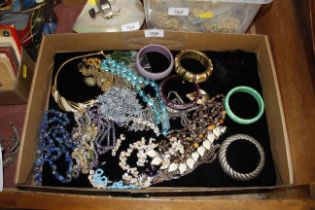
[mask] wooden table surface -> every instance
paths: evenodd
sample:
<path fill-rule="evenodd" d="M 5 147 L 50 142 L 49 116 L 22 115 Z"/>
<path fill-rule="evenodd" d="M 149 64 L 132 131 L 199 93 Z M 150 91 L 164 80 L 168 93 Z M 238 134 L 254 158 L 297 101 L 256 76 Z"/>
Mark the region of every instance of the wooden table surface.
<path fill-rule="evenodd" d="M 315 180 L 315 163 L 314 159 L 315 145 L 314 141 L 315 137 L 315 130 L 313 127 L 315 124 L 315 104 L 314 89 L 315 73 L 311 38 L 304 18 L 308 17 L 307 13 L 300 13 L 306 7 L 299 7 L 298 2 L 307 2 L 309 1 L 283 0 L 274 0 L 273 4 L 261 10 L 255 22 L 255 28 L 258 33 L 269 35 L 270 42 L 273 53 L 287 123 L 290 145 L 294 151 L 292 155 L 294 170 L 299 176 L 295 177 L 295 183 L 309 183 Z M 237 195 L 214 196 L 200 197 L 168 197 L 140 198 L 80 195 L 44 193 L 7 189 L 2 193 L 0 193 L 0 207 L 5 207 L 25 209 L 27 208 L 38 209 L 85 209 L 89 208 L 98 209 L 126 209 L 130 210 L 135 209 L 210 209 L 253 209 L 257 210 L 264 209 L 284 209 L 288 210 L 303 209 L 315 209 L 315 200 L 311 200 L 311 194 L 309 186 L 305 185 L 306 186 L 285 188 L 267 193 L 261 193 Z M 309 0 L 314 7 L 314 1 Z"/>
<path fill-rule="evenodd" d="M 268 193 L 221 196 L 189 197 L 164 197 L 142 198 L 119 197 L 103 196 L 76 195 L 72 194 L 63 194 L 17 191 L 12 189 L 0 194 L 0 206 L 14 208 L 20 208 L 24 209 L 28 208 L 35 209 L 126 209 L 131 210 L 148 209 L 153 210 L 157 209 L 162 210 L 177 209 L 188 210 L 195 209 L 202 210 L 217 209 L 224 210 L 247 209 L 264 210 L 281 209 L 290 210 L 315 209 L 315 200 L 311 200 L 309 197 L 309 191 L 307 187 L 294 187 L 294 188 L 278 190 Z"/>

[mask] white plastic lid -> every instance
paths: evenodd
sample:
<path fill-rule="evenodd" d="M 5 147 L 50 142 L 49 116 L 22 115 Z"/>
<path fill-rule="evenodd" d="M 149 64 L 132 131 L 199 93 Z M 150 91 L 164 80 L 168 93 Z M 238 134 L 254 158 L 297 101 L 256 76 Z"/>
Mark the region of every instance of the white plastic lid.
<path fill-rule="evenodd" d="M 267 4 L 272 2 L 274 0 L 201 0 L 203 1 L 218 2 L 224 2 L 239 3 L 244 3 L 259 4 Z"/>

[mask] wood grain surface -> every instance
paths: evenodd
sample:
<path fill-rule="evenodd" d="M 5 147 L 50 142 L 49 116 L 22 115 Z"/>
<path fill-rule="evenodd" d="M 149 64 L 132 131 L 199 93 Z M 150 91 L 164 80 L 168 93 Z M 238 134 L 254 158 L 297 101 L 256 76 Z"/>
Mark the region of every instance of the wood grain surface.
<path fill-rule="evenodd" d="M 144 198 L 117 197 L 64 194 L 43 193 L 35 192 L 24 192 L 8 191 L 5 193 L 0 194 L 0 202 L 1 206 L 5 206 L 11 208 L 17 207 L 23 209 L 31 208 L 32 209 L 114 209 L 142 210 L 147 209 L 153 210 L 157 209 L 161 210 L 180 209 L 193 209 L 204 210 L 212 209 L 229 210 L 242 209 L 251 210 L 249 209 L 262 210 L 282 209 L 291 210 L 310 210 L 315 208 L 315 201 L 307 198 L 308 194 L 306 189 L 302 187 L 295 187 L 297 188 L 286 189 L 279 191 L 272 192 L 271 194 L 258 194 L 244 195 L 222 196 L 198 197 L 166 197 Z"/>
<path fill-rule="evenodd" d="M 283 0 L 275 0 L 272 5 L 263 9 L 260 14 L 255 23 L 257 33 L 268 34 L 272 50 L 283 103 L 285 115 L 287 122 L 288 133 L 292 156 L 294 172 L 294 182 L 298 184 L 307 184 L 315 181 L 315 131 L 314 127 L 315 123 L 315 115 L 314 74 L 314 70 L 312 55 L 312 42 L 306 25 L 307 21 L 302 18 L 304 13 L 307 13 L 300 4 L 309 2 L 307 1 Z"/>

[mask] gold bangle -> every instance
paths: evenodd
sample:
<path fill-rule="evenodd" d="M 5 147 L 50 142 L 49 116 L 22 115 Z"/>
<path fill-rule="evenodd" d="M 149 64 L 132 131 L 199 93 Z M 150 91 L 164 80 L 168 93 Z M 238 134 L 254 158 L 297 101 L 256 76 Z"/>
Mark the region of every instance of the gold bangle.
<path fill-rule="evenodd" d="M 212 73 L 213 69 L 213 65 L 210 58 L 209 58 L 203 53 L 199 51 L 195 50 L 183 50 L 178 54 L 176 55 L 175 60 L 175 69 L 176 73 L 180 75 L 185 81 L 192 83 L 201 83 L 206 81 Z M 197 74 L 192 73 L 187 70 L 181 65 L 181 61 L 185 59 L 192 59 L 196 60 L 206 67 L 206 69 L 204 72 Z"/>
<path fill-rule="evenodd" d="M 93 105 L 96 101 L 96 99 L 91 99 L 87 101 L 81 102 L 74 102 L 70 100 L 68 100 L 59 93 L 57 86 L 58 77 L 61 70 L 66 64 L 74 60 L 88 57 L 92 56 L 101 55 L 105 58 L 105 54 L 101 50 L 100 52 L 87 54 L 79 56 L 77 56 L 67 60 L 63 63 L 60 66 L 56 72 L 51 90 L 51 93 L 55 101 L 60 108 L 65 111 L 70 112 L 76 112 L 81 109 L 87 108 L 89 106 Z M 104 77 L 106 77 L 107 83 L 107 88 L 102 87 L 98 84 L 102 90 L 104 92 L 109 89 L 113 81 L 113 75 L 106 72 L 103 73 L 105 74 L 99 74 L 99 78 L 100 76 L 103 81 Z M 96 67 L 96 71 L 98 71 L 97 69 Z M 81 74 L 82 72 L 84 76 L 84 74 L 82 71 Z"/>

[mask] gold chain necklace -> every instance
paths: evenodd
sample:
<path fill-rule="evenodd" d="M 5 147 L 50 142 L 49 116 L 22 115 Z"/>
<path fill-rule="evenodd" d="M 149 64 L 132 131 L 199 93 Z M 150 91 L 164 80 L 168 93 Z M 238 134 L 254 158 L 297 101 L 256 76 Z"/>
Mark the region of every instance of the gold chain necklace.
<path fill-rule="evenodd" d="M 101 52 L 92 53 L 78 56 L 70 58 L 60 65 L 55 75 L 54 80 L 51 91 L 51 93 L 55 101 L 60 108 L 65 111 L 70 112 L 77 112 L 77 111 L 88 107 L 89 106 L 93 105 L 96 101 L 96 99 L 91 99 L 87 101 L 81 102 L 74 102 L 70 100 L 68 100 L 60 94 L 57 87 L 58 77 L 60 72 L 66 64 L 67 64 L 72 61 L 77 59 L 86 58 L 91 56 L 102 55 L 105 59 L 105 55 L 102 50 Z M 104 91 L 104 92 L 109 89 L 113 82 L 113 75 L 106 72 L 100 72 L 99 66 L 95 68 L 95 71 L 98 71 L 98 73 L 93 75 L 92 76 L 96 75 L 102 79 L 102 80 L 106 80 L 106 89 L 104 86 L 100 88 Z M 99 78 L 94 79 L 99 80 Z"/>

